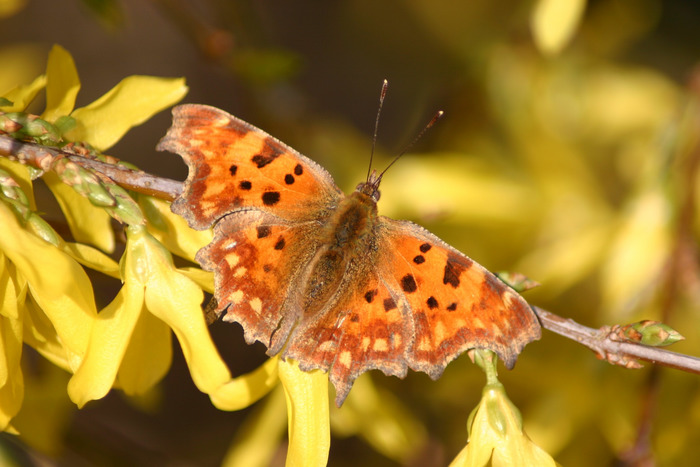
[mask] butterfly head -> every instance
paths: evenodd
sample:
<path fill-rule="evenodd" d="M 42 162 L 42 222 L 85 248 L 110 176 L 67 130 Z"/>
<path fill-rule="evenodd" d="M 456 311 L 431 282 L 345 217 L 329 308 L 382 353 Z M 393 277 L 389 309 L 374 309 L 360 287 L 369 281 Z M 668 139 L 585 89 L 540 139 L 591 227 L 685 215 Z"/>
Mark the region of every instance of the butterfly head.
<path fill-rule="evenodd" d="M 378 175 L 376 170 L 373 170 L 369 175 L 366 182 L 359 183 L 355 190 L 368 196 L 374 200 L 374 202 L 378 202 L 380 198 L 381 194 L 379 190 L 379 185 L 381 181 L 383 173 Z"/>

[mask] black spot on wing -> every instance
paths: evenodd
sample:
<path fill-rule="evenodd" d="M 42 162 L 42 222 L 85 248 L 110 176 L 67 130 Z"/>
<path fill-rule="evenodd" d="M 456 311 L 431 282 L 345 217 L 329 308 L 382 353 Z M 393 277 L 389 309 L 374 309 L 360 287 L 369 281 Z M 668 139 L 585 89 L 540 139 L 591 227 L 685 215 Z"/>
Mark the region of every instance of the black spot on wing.
<path fill-rule="evenodd" d="M 367 303 L 372 303 L 372 302 L 379 291 L 376 289 L 373 290 L 367 291 L 364 296 L 365 299 Z"/>
<path fill-rule="evenodd" d="M 412 293 L 416 291 L 417 289 L 417 285 L 414 278 L 412 274 L 406 274 L 401 280 L 401 286 L 403 291 L 408 293 Z"/>
<path fill-rule="evenodd" d="M 263 204 L 267 206 L 273 206 L 279 202 L 280 198 L 280 193 L 278 192 L 265 192 L 262 197 Z"/>
<path fill-rule="evenodd" d="M 275 147 L 276 143 L 268 138 L 266 140 L 261 152 L 250 159 L 255 165 L 256 163 L 257 168 L 262 168 L 273 162 L 276 159 L 283 153 L 279 148 Z"/>
<path fill-rule="evenodd" d="M 256 228 L 257 232 L 257 238 L 264 238 L 268 236 L 271 232 L 271 228 L 268 226 L 259 226 Z"/>
<path fill-rule="evenodd" d="M 460 277 L 462 273 L 471 267 L 472 261 L 467 258 L 462 258 L 453 254 L 449 254 L 444 269 L 443 283 L 451 285 L 453 288 L 457 288 L 460 284 Z"/>

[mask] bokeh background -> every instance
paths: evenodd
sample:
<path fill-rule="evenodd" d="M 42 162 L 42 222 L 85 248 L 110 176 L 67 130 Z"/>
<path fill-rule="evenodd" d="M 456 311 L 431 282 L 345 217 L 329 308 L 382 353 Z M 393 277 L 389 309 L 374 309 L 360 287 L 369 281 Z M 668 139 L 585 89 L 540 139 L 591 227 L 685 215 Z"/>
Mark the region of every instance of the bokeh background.
<path fill-rule="evenodd" d="M 700 84 L 700 3 L 690 0 L 560 0 L 564 12 L 578 4 L 585 8 L 570 40 L 549 47 L 537 23 L 543 2 L 418 0 L 318 2 L 311 1 L 151 0 L 2 0 L 0 8 L 0 93 L 43 72 L 50 47 L 59 43 L 74 56 L 83 85 L 76 105 L 89 104 L 129 74 L 185 77 L 191 90 L 184 101 L 218 106 L 262 128 L 325 166 L 346 192 L 365 178 L 381 81 L 386 78 L 390 86 L 379 128 L 376 167 L 381 168 L 407 144 L 439 108 L 447 115 L 385 175 L 380 210 L 385 215 L 417 221 L 491 270 L 519 271 L 542 284 L 525 295 L 529 302 L 592 327 L 648 319 L 662 320 L 688 337 L 672 350 L 700 356 L 700 283 L 698 279 Z M 514 370 L 500 373 L 509 395 L 521 410 L 528 435 L 563 465 L 696 465 L 700 450 L 700 396 L 697 376 L 666 369 L 625 370 L 600 361 L 582 346 L 545 331 L 542 340 L 527 347 Z M 220 412 L 193 386 L 176 342 L 173 368 L 157 389 L 139 398 L 127 398 L 116 391 L 78 411 L 69 401 L 64 387 L 69 376 L 26 349 L 26 399 L 16 424 L 22 436 L 0 435 L 1 457 L 18 465 L 221 465 L 255 418 L 258 407 L 235 413 Z M 438 382 L 413 372 L 405 380 L 370 374 L 388 404 L 398 406 L 420 442 L 399 452 L 385 451 L 353 432 L 339 414 L 330 454 L 330 465 L 445 465 L 465 446 L 467 416 L 479 399 L 484 376 L 464 355 L 452 363 Z M 179 157 L 153 149 L 171 122 L 167 111 L 129 132 L 109 153 L 158 175 L 183 180 L 187 172 Z M 265 359 L 263 346 L 245 346 L 239 326 L 216 322 L 211 332 L 235 375 L 252 370 Z M 119 285 L 97 276 L 98 304 L 108 304 Z M 284 414 L 280 414 L 279 447 L 266 462 L 284 464 Z M 59 217 L 49 198 L 39 209 Z"/>

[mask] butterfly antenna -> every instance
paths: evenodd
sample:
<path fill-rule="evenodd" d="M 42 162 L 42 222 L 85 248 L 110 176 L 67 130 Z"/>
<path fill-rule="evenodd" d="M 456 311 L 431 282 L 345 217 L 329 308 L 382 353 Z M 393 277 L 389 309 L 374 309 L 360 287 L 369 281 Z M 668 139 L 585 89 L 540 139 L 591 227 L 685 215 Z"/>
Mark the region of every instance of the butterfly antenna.
<path fill-rule="evenodd" d="M 444 111 L 441 110 L 437 112 L 427 124 L 409 144 L 400 152 L 378 176 L 375 183 L 378 188 L 383 176 L 392 165 L 420 140 L 425 133 L 429 129 L 444 115 Z"/>
<path fill-rule="evenodd" d="M 384 100 L 387 92 L 388 84 L 388 80 L 384 79 L 382 87 L 380 94 L 379 106 L 377 112 L 371 150 L 370 159 L 369 163 L 367 176 L 366 180 L 369 181 L 372 165 L 373 155 L 375 150 L 378 130 L 378 126 L 381 112 L 383 105 Z"/>

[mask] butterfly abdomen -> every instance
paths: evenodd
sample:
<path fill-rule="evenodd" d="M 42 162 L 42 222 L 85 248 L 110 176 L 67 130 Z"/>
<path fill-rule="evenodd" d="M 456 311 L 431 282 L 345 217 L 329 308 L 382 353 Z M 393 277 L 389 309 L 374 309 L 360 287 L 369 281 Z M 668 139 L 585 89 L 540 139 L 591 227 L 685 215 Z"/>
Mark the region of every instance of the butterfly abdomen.
<path fill-rule="evenodd" d="M 363 258 L 364 264 L 369 264 L 366 257 L 372 254 L 374 239 L 372 233 L 377 221 L 377 212 L 376 203 L 367 195 L 355 192 L 341 201 L 323 227 L 319 250 L 309 266 L 309 271 L 304 288 L 306 300 L 304 308 L 306 314 L 313 314 L 329 306 L 342 294 L 342 289 L 347 286 L 347 278 L 356 274 L 348 274 L 359 263 L 358 258 Z"/>

